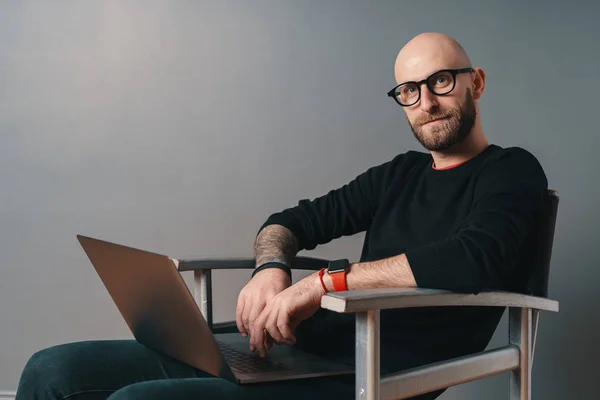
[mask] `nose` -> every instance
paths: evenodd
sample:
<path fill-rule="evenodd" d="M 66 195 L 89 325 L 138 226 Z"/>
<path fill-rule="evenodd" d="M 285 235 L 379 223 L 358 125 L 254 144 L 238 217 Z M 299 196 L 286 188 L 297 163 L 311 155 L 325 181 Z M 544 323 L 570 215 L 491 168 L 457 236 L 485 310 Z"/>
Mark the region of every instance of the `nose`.
<path fill-rule="evenodd" d="M 420 108 L 424 111 L 429 113 L 430 112 L 439 106 L 438 100 L 436 95 L 430 91 L 426 84 L 424 82 L 421 87 L 421 91 Z"/>

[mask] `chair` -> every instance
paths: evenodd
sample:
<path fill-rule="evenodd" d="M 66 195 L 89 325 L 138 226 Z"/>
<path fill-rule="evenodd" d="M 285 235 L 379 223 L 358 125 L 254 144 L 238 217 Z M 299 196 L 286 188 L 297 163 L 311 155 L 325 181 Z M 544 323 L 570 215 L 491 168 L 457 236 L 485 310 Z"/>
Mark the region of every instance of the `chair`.
<path fill-rule="evenodd" d="M 443 290 L 419 288 L 388 288 L 329 293 L 322 297 L 321 307 L 342 313 L 356 313 L 356 399 L 401 399 L 510 371 L 509 384 L 509 399 L 531 399 L 531 372 L 540 310 L 558 312 L 558 302 L 547 298 L 550 263 L 559 198 L 556 191 L 548 189 L 539 216 L 537 228 L 524 245 L 525 253 L 519 264 L 530 271 L 524 293 L 501 291 L 486 291 L 475 294 L 461 294 Z M 381 377 L 379 372 L 380 354 L 379 342 L 380 310 L 394 308 L 427 307 L 432 306 L 484 306 L 509 308 L 509 342 L 507 346 L 445 361 L 410 369 Z M 222 258 L 218 259 L 197 259 L 179 262 L 179 271 L 194 271 L 194 297 L 203 314 L 215 333 L 237 332 L 235 321 L 213 324 L 212 318 L 211 281 L 211 269 L 253 269 L 256 261 L 252 258 Z M 328 264 L 328 260 L 298 256 L 294 258 L 293 269 L 308 270 L 318 270 Z"/>

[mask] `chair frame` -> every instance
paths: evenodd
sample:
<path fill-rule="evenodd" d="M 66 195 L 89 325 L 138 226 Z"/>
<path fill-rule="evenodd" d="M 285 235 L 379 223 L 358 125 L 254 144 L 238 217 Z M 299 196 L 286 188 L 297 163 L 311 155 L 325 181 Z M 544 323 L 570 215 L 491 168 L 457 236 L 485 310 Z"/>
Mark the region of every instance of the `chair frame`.
<path fill-rule="evenodd" d="M 356 399 L 402 399 L 510 371 L 509 382 L 509 400 L 531 400 L 531 375 L 540 311 L 559 312 L 559 303 L 546 297 L 503 291 L 484 291 L 477 294 L 462 294 L 443 290 L 420 288 L 384 288 L 328 293 L 322 297 L 321 307 L 335 312 L 356 314 L 356 373 L 355 387 Z M 504 307 L 509 309 L 508 345 L 499 348 L 426 365 L 383 376 L 380 375 L 380 310 L 397 308 L 436 307 L 440 306 L 471 306 Z M 178 260 L 178 271 L 194 271 L 194 299 L 214 333 L 233 331 L 237 329 L 234 320 L 214 325 L 212 311 L 212 269 L 255 269 L 255 260 L 251 258 L 205 258 L 207 259 Z M 327 265 L 329 260 L 298 256 L 294 260 L 293 269 L 317 270 Z M 557 193 L 551 189 L 548 194 L 557 198 Z M 554 220 L 550 227 L 554 235 Z M 552 243 L 551 239 L 549 245 L 551 251 Z"/>

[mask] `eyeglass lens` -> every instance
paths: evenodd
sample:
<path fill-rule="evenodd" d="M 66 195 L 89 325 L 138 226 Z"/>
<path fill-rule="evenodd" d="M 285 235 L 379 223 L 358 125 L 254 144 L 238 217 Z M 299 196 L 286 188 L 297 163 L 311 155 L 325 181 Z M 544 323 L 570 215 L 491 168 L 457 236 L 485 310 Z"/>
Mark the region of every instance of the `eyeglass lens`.
<path fill-rule="evenodd" d="M 435 94 L 442 95 L 449 93 L 454 88 L 454 76 L 449 72 L 443 71 L 429 77 L 427 81 L 428 86 Z M 415 103 L 418 101 L 420 88 L 414 83 L 407 83 L 396 88 L 395 95 L 399 102 L 404 105 L 410 105 Z"/>

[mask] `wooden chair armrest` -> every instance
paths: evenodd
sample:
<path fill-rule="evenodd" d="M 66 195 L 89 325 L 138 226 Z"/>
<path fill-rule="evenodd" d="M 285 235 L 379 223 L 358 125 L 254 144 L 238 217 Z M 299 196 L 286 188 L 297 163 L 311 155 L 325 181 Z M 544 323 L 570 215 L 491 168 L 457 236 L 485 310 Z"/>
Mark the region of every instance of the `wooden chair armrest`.
<path fill-rule="evenodd" d="M 554 300 L 505 291 L 486 291 L 476 294 L 469 294 L 457 293 L 444 290 L 419 288 L 383 288 L 381 289 L 351 290 L 353 291 L 328 293 L 322 297 L 321 304 L 323 308 L 342 313 L 351 313 L 385 309 L 443 306 L 490 306 L 529 308 L 536 310 L 540 310 L 558 312 L 559 303 Z"/>

